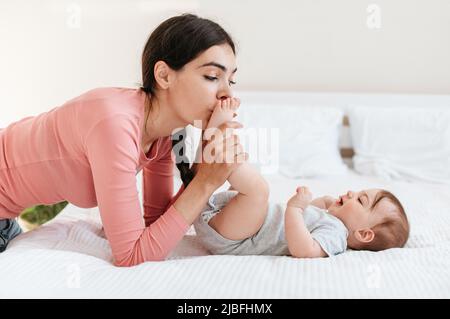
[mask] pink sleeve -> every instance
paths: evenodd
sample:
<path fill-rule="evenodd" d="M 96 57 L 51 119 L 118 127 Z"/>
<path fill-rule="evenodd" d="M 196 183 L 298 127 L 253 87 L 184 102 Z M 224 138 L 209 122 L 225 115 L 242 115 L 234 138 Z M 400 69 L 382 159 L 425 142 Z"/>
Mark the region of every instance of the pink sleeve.
<path fill-rule="evenodd" d="M 173 196 L 173 176 L 174 162 L 171 143 L 171 139 L 167 139 L 161 147 L 160 150 L 164 153 L 158 160 L 147 165 L 143 170 L 143 200 L 145 225 L 149 226 L 159 218 L 169 206 L 175 202 L 184 189 L 183 185 L 175 196 Z"/>
<path fill-rule="evenodd" d="M 85 142 L 88 159 L 91 167 L 98 205 L 106 236 L 110 243 L 114 259 L 114 265 L 119 266 L 132 266 L 147 261 L 160 261 L 165 259 L 183 237 L 190 226 L 172 205 L 155 223 L 145 228 L 136 185 L 136 170 L 139 157 L 139 150 L 137 144 L 138 128 L 126 116 L 117 116 L 101 120 L 88 134 Z"/>

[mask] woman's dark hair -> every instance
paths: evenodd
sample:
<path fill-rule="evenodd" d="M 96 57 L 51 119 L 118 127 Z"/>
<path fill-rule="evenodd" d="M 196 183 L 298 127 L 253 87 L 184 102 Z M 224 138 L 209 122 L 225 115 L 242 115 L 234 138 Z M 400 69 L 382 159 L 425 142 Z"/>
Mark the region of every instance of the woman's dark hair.
<path fill-rule="evenodd" d="M 169 18 L 160 24 L 151 34 L 145 46 L 142 56 L 142 72 L 143 84 L 141 88 L 147 95 L 148 101 L 151 101 L 150 97 L 155 94 L 156 84 L 154 73 L 154 66 L 159 61 L 163 61 L 172 69 L 177 71 L 183 68 L 183 66 L 214 45 L 228 44 L 235 54 L 235 46 L 233 41 L 227 32 L 218 24 L 210 20 L 202 18 L 192 14 L 184 14 Z M 184 154 L 186 131 L 184 128 L 182 131 L 177 133 L 178 139 L 172 139 L 172 148 L 179 143 L 183 143 L 179 148 L 182 152 L 175 152 L 176 160 L 176 165 L 180 172 L 181 179 L 186 188 L 195 175 L 190 168 L 190 164 L 187 158 Z"/>

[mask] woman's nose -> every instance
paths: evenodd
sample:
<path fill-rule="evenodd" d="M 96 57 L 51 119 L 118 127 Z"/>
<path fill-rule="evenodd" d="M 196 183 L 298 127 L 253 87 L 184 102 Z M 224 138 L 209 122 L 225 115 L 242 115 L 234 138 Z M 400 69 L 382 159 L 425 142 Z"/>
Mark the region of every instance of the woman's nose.
<path fill-rule="evenodd" d="M 220 94 L 218 99 L 221 100 L 225 100 L 229 98 L 230 98 L 234 97 L 232 95 L 222 94 L 221 96 Z"/>
<path fill-rule="evenodd" d="M 218 93 L 218 98 L 223 100 L 224 99 L 231 98 L 233 97 L 233 93 L 230 87 L 228 87 L 224 86 Z"/>

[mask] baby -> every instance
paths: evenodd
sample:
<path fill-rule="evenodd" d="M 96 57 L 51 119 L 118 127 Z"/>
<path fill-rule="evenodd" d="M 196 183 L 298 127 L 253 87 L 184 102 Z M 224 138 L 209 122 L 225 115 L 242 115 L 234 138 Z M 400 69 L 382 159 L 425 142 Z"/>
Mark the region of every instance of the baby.
<path fill-rule="evenodd" d="M 213 254 L 246 255 L 285 255 L 301 258 L 326 257 L 340 254 L 347 249 L 379 251 L 385 249 L 404 246 L 409 236 L 409 224 L 404 210 L 398 199 L 390 192 L 380 189 L 368 189 L 355 192 L 350 191 L 336 199 L 330 196 L 320 197 L 312 200 L 312 195 L 307 187 L 298 187 L 295 194 L 290 198 L 286 205 L 268 203 L 269 187 L 263 177 L 248 163 L 243 163 L 229 176 L 230 190 L 214 194 L 203 211 L 194 223 L 195 230 L 203 245 Z M 216 107 L 208 124 L 208 128 L 217 127 L 224 122 L 232 120 L 236 107 L 233 103 L 225 101 Z"/>

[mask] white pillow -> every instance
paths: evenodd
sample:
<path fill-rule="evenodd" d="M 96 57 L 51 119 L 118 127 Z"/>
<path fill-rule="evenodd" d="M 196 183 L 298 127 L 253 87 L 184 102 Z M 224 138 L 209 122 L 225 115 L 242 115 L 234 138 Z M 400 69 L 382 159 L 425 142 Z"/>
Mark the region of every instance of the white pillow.
<path fill-rule="evenodd" d="M 394 179 L 410 181 L 418 180 L 434 182 L 450 183 L 450 110 L 431 108 L 426 109 L 399 107 L 374 107 L 360 106 L 350 108 L 349 113 L 350 128 L 355 154 L 353 160 L 355 170 L 361 174 L 381 176 L 387 179 Z"/>
<path fill-rule="evenodd" d="M 318 106 L 280 105 L 248 104 L 242 103 L 239 109 L 239 114 L 236 120 L 242 123 L 244 127 L 239 134 L 244 148 L 249 154 L 249 162 L 257 166 L 263 174 L 269 174 L 280 173 L 292 178 L 342 174 L 346 173 L 348 168 L 343 162 L 340 155 L 338 142 L 340 129 L 343 117 L 343 111 L 337 108 Z"/>

